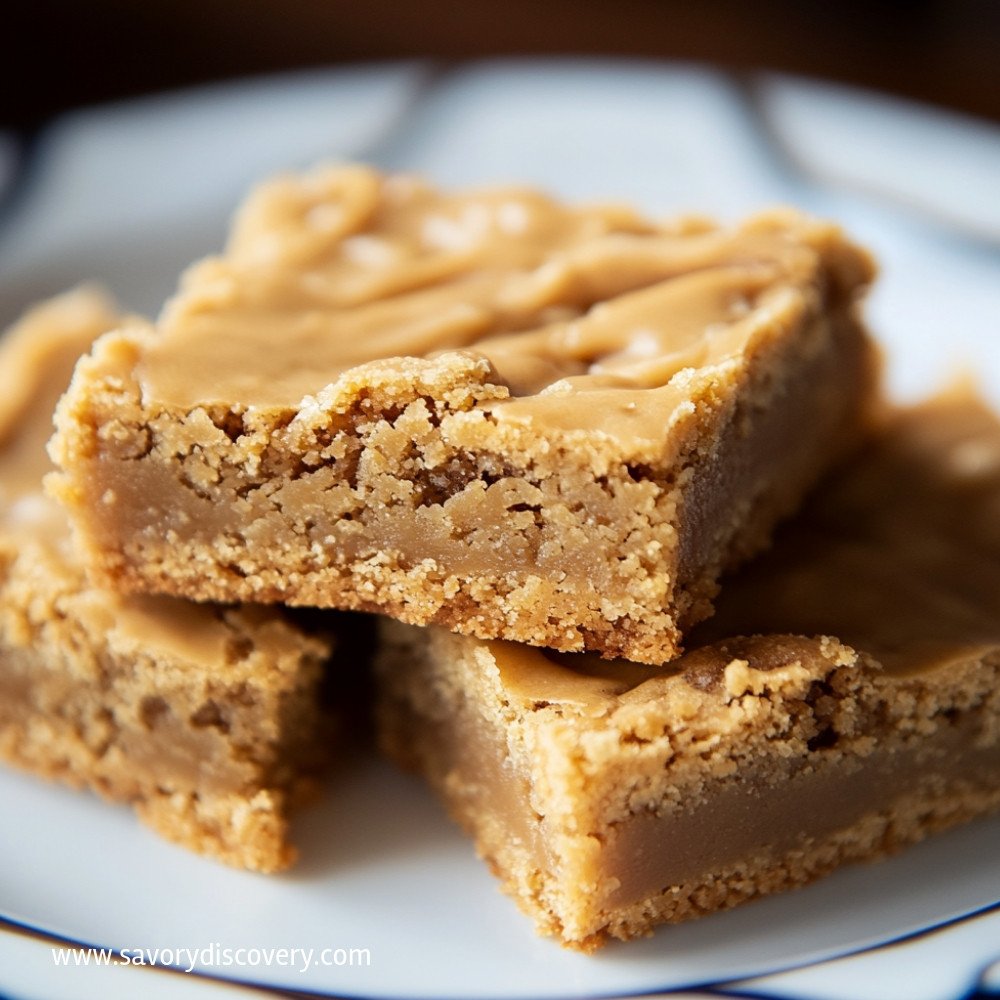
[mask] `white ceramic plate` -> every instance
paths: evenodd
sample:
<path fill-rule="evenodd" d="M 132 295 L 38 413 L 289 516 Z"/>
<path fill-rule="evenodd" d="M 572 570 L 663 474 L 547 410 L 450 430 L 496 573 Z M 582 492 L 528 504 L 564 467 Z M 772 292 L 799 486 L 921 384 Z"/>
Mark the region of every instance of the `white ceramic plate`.
<path fill-rule="evenodd" d="M 610 63 L 483 64 L 437 75 L 416 64 L 277 78 L 78 113 L 54 125 L 30 159 L 34 171 L 0 221 L 0 319 L 10 319 L 26 302 L 82 279 L 101 279 L 131 307 L 153 312 L 170 291 L 183 264 L 221 244 L 226 217 L 251 180 L 283 166 L 296 167 L 320 158 L 365 158 L 387 167 L 421 170 L 450 185 L 513 179 L 537 183 L 570 197 L 626 197 L 655 212 L 695 209 L 729 218 L 783 200 L 836 217 L 880 254 L 886 274 L 871 303 L 871 317 L 887 347 L 896 395 L 913 397 L 939 386 L 954 369 L 971 368 L 1000 402 L 1000 235 L 972 203 L 1000 170 L 996 132 L 972 128 L 951 161 L 945 150 L 955 122 L 907 108 L 905 120 L 937 149 L 932 167 L 914 172 L 910 144 L 877 120 L 900 122 L 899 111 L 866 97 L 769 78 L 749 92 L 712 73 L 687 67 Z M 265 878 L 225 869 L 165 844 L 139 826 L 127 809 L 0 771 L 0 916 L 75 940 L 112 948 L 198 949 L 201 971 L 245 981 L 358 997 L 532 997 L 609 996 L 723 981 L 798 966 L 894 939 L 1000 902 L 1000 820 L 986 821 L 938 838 L 880 866 L 848 869 L 815 886 L 584 958 L 538 938 L 419 784 L 367 758 L 344 767 L 323 803 L 302 816 L 296 830 L 304 861 L 288 876 Z M 211 947 L 335 949 L 368 950 L 371 964 L 225 967 L 209 961 Z M 879 156 L 859 156 L 848 141 L 827 149 L 821 174 L 810 167 L 811 134 L 849 122 L 845 101 L 868 123 L 855 145 L 878 142 Z M 955 973 L 931 998 L 969 979 L 973 959 L 957 946 L 948 960 Z M 953 176 L 975 176 L 966 205 L 952 183 L 942 204 L 934 193 Z M 913 951 L 893 972 L 926 986 Z M 40 995 L 62 996 L 65 977 L 47 983 Z M 908 184 L 882 196 L 896 169 Z M 808 973 L 799 972 L 796 990 L 809 996 Z M 877 161 L 879 174 L 866 186 L 864 169 Z M 757 985 L 778 991 L 781 976 Z M 0 936 L 0 990 L 5 985 Z"/>

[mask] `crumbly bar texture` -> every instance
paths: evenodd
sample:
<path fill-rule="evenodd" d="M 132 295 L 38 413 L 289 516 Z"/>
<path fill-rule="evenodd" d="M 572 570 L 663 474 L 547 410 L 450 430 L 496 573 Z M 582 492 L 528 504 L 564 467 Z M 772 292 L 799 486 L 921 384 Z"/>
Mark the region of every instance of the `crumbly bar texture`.
<path fill-rule="evenodd" d="M 121 597 L 88 584 L 63 511 L 42 492 L 42 476 L 51 469 L 45 451 L 54 406 L 81 352 L 121 318 L 97 291 L 79 288 L 33 310 L 0 341 L 0 760 L 35 774 L 94 789 L 107 798 L 132 804 L 142 820 L 168 839 L 229 864 L 265 872 L 284 869 L 295 857 L 288 839 L 288 808 L 307 792 L 324 760 L 333 719 L 319 706 L 318 687 L 330 642 L 299 630 L 273 611 L 200 606 L 169 596 Z"/>
<path fill-rule="evenodd" d="M 692 219 L 655 224 L 620 206 L 569 207 L 520 188 L 445 195 L 416 180 L 348 166 L 275 181 L 255 192 L 239 215 L 226 254 L 194 266 L 154 329 L 133 323 L 101 339 L 81 366 L 59 411 L 52 455 L 63 471 L 53 491 L 69 510 L 93 569 L 110 588 L 226 601 L 245 600 L 378 611 L 413 624 L 436 623 L 462 633 L 659 664 L 677 653 L 684 630 L 709 614 L 721 572 L 766 545 L 776 520 L 790 513 L 822 472 L 856 443 L 870 422 L 877 367 L 857 303 L 873 275 L 872 260 L 831 225 L 788 211 L 770 212 L 731 229 Z"/>
<path fill-rule="evenodd" d="M 592 950 L 608 939 L 646 935 L 658 924 L 686 920 L 808 882 L 849 861 L 877 859 L 933 833 L 1000 807 L 1000 423 L 969 398 L 941 399 L 898 416 L 868 451 L 783 532 L 770 554 L 724 586 L 718 616 L 695 632 L 690 651 L 667 667 L 651 668 L 388 623 L 378 674 L 380 742 L 392 758 L 426 776 L 510 893 L 541 931 L 576 949 Z"/>

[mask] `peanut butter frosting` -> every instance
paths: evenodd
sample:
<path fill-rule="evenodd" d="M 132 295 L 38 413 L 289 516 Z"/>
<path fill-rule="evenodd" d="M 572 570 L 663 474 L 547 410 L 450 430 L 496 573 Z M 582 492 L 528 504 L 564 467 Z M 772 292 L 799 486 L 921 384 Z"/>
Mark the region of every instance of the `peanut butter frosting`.
<path fill-rule="evenodd" d="M 506 691 L 526 703 L 559 703 L 590 714 L 622 701 L 653 697 L 664 679 L 681 674 L 697 688 L 719 684 L 740 664 L 762 671 L 790 670 L 817 657 L 834 658 L 842 642 L 888 674 L 902 678 L 952 667 L 1000 654 L 1000 421 L 968 389 L 957 390 L 897 414 L 875 443 L 847 469 L 825 484 L 806 510 L 778 536 L 773 550 L 724 583 L 715 616 L 691 634 L 685 655 L 660 668 L 600 659 L 588 654 L 557 654 L 504 642 L 489 643 Z"/>
<path fill-rule="evenodd" d="M 367 167 L 347 166 L 269 182 L 251 196 L 238 218 L 226 254 L 194 266 L 161 317 L 158 338 L 143 352 L 138 371 L 145 401 L 186 409 L 219 403 L 242 408 L 293 408 L 354 367 L 374 360 L 458 351 L 489 359 L 498 392 L 483 404 L 497 419 L 543 421 L 563 428 L 599 429 L 616 436 L 661 437 L 672 416 L 692 398 L 692 384 L 752 349 L 753 345 L 833 300 L 848 308 L 874 274 L 870 257 L 844 240 L 836 227 L 787 211 L 768 212 L 733 230 L 693 219 L 656 224 L 617 204 L 569 207 L 530 189 L 506 188 L 448 195 L 411 176 L 383 176 Z"/>

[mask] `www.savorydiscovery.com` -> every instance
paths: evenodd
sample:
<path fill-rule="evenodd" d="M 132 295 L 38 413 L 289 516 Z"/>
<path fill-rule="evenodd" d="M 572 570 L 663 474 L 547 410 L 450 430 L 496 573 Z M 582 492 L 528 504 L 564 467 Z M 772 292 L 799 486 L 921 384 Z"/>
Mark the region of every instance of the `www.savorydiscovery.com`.
<path fill-rule="evenodd" d="M 202 947 L 124 948 L 116 950 L 90 947 L 52 947 L 51 952 L 54 965 L 71 967 L 100 966 L 155 966 L 168 967 L 190 973 L 197 969 L 203 971 L 222 968 L 288 968 L 304 972 L 315 967 L 366 967 L 372 965 L 371 949 L 339 947 L 317 948 L 289 947 L 225 947 L 219 944 L 210 944 Z"/>

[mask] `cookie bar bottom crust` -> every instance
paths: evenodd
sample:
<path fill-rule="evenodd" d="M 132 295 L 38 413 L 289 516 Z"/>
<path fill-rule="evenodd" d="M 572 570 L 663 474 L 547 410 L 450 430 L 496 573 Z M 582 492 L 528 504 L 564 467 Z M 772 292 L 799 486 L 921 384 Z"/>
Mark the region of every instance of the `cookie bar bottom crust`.
<path fill-rule="evenodd" d="M 596 698 L 581 708 L 557 709 L 576 673 L 555 664 L 541 665 L 552 703 L 521 696 L 516 673 L 504 668 L 505 645 L 404 632 L 396 625 L 380 669 L 380 739 L 385 752 L 405 767 L 423 772 L 512 896 L 543 932 L 588 952 L 610 937 L 625 939 L 650 933 L 656 924 L 682 921 L 809 882 L 849 861 L 878 859 L 935 832 L 1000 807 L 999 699 L 994 689 L 999 665 L 970 667 L 965 678 L 938 696 L 933 710 L 918 685 L 887 686 L 837 643 L 788 638 L 772 643 L 787 661 L 782 667 L 757 670 L 750 658 L 710 649 L 696 655 L 715 659 L 723 686 L 703 691 L 698 673 L 657 678 L 655 692 L 625 694 L 616 708 Z M 651 728 L 646 698 L 660 698 L 672 723 Z"/>

